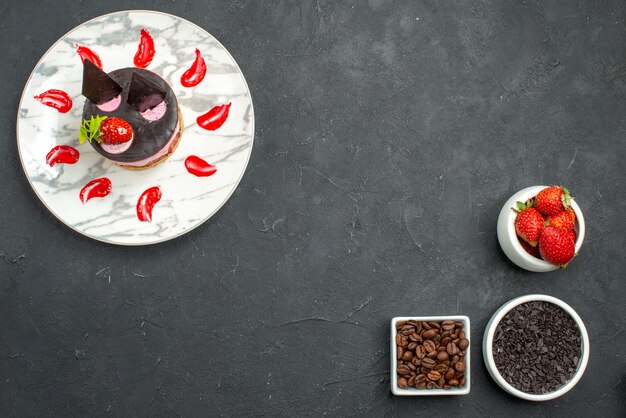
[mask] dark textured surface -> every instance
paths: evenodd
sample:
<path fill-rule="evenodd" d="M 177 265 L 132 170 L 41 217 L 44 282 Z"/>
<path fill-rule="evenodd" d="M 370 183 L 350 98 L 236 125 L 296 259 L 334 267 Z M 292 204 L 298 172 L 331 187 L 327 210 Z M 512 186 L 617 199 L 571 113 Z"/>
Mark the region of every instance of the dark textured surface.
<path fill-rule="evenodd" d="M 362 415 L 377 416 L 623 416 L 626 412 L 624 212 L 626 109 L 625 3 L 621 2 L 435 2 L 202 2 L 161 0 L 156 2 L 28 1 L 1 4 L 1 110 L 0 219 L 0 416 L 195 416 L 202 415 L 331 416 Z M 125 248 L 104 245 L 73 233 L 52 216 L 32 193 L 19 164 L 15 142 L 15 116 L 21 91 L 35 63 L 50 45 L 75 25 L 106 12 L 128 8 L 154 8 L 179 15 L 205 28 L 223 42 L 241 66 L 253 94 L 257 124 L 255 146 L 247 173 L 235 194 L 211 221 L 181 238 L 151 248 Z M 490 316 L 505 300 L 536 291 L 562 298 L 577 310 L 590 330 L 591 356 L 586 375 L 568 395 L 549 403 L 533 404 L 509 397 L 492 382 L 481 361 L 480 338 Z M 388 385 L 389 320 L 395 315 L 462 313 L 472 318 L 472 393 L 462 398 L 392 398 Z M 501 205 L 512 193 L 532 184 L 566 183 L 586 215 L 587 237 L 581 252 L 566 270 L 539 275 L 525 272 L 508 262 L 496 243 L 495 224 Z"/>

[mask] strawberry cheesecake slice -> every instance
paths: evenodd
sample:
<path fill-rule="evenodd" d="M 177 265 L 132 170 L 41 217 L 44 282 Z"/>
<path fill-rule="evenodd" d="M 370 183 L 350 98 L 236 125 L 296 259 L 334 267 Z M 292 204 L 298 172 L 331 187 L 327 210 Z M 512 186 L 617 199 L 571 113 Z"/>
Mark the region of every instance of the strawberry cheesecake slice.
<path fill-rule="evenodd" d="M 140 170 L 152 167 L 163 161 L 173 153 L 181 139 L 182 129 L 182 118 L 175 94 L 166 81 L 156 74 L 148 70 L 133 67 L 118 69 L 108 74 L 86 59 L 83 64 L 83 95 L 87 98 L 83 110 L 83 123 L 80 130 L 79 139 L 82 144 L 87 139 L 94 149 L 104 157 L 123 168 Z"/>

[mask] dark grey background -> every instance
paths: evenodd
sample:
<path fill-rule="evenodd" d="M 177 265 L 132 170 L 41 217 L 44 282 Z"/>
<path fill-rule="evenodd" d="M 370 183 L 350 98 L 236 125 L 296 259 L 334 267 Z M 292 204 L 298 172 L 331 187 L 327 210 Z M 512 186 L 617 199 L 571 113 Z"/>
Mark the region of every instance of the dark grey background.
<path fill-rule="evenodd" d="M 0 416 L 196 416 L 200 415 L 331 416 L 361 415 L 378 416 L 620 416 L 626 413 L 624 212 L 626 109 L 625 3 L 619 1 L 369 2 L 201 2 L 164 0 L 155 2 L 29 1 L 2 3 L 0 23 L 0 180 Z M 247 172 L 235 194 L 213 219 L 184 237 L 152 247 L 126 248 L 101 244 L 72 232 L 53 217 L 32 193 L 20 166 L 15 143 L 15 116 L 21 91 L 31 70 L 49 46 L 74 26 L 104 13 L 131 8 L 153 8 L 184 17 L 206 29 L 226 46 L 242 68 L 253 94 L 256 120 L 255 145 Z M 516 296 L 538 292 L 562 298 L 577 310 L 589 328 L 592 348 L 588 371 L 574 390 L 557 400 L 540 405 L 508 397 L 488 376 L 481 359 L 480 342 L 487 320 L 502 303 Z M 473 381 L 470 396 L 396 399 L 389 394 L 389 320 L 399 314 L 466 314 L 472 319 Z M 510 264 L 499 249 L 494 228 L 502 203 L 514 192 L 530 185 L 555 183 L 568 185 L 585 214 L 588 232 L 582 251 L 565 271 L 531 275 Z"/>

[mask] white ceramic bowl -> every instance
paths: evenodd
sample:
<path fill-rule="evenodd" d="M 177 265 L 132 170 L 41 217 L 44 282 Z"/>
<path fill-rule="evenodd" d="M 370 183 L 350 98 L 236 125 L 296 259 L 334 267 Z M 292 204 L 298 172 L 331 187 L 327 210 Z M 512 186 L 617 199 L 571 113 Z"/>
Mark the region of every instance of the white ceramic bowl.
<path fill-rule="evenodd" d="M 499 308 L 492 317 L 487 326 L 483 338 L 483 356 L 485 364 L 490 374 L 497 384 L 507 392 L 512 395 L 520 398 L 532 401 L 545 401 L 554 399 L 563 395 L 573 388 L 583 375 L 587 365 L 589 357 L 589 351 L 590 347 L 588 334 L 585 326 L 578 314 L 567 304 L 561 300 L 551 296 L 538 294 L 533 294 L 515 298 L 506 303 Z M 580 330 L 581 340 L 581 357 L 576 371 L 572 378 L 564 385 L 552 392 L 545 394 L 531 394 L 518 390 L 508 383 L 499 372 L 496 366 L 493 355 L 493 340 L 496 328 L 501 319 L 513 308 L 517 305 L 531 301 L 544 301 L 552 303 L 560 307 L 572 317 Z"/>
<path fill-rule="evenodd" d="M 401 396 L 426 396 L 449 395 L 465 395 L 470 392 L 471 378 L 471 349 L 470 321 L 467 316 L 460 316 L 424 316 L 394 317 L 391 321 L 391 339 L 390 346 L 391 366 L 390 375 L 391 390 L 394 395 Z M 465 374 L 466 382 L 465 386 L 461 388 L 441 389 L 418 389 L 414 388 L 400 389 L 397 383 L 397 362 L 396 339 L 397 332 L 396 329 L 396 323 L 400 321 L 409 321 L 407 320 L 428 321 L 434 321 L 441 322 L 447 320 L 463 322 L 464 325 L 463 330 L 467 339 L 470 341 L 470 346 L 467 348 L 465 357 L 466 367 Z"/>
<path fill-rule="evenodd" d="M 532 186 L 518 192 L 509 198 L 502 208 L 498 218 L 497 229 L 497 234 L 500 245 L 504 252 L 511 261 L 520 267 L 533 272 L 546 272 L 555 270 L 560 267 L 528 254 L 520 244 L 515 231 L 515 221 L 517 214 L 511 209 L 516 208 L 516 201 L 525 202 L 529 199 L 534 197 L 542 190 L 549 186 Z M 577 239 L 575 245 L 575 252 L 578 253 L 581 247 L 585 237 L 585 223 L 583 215 L 577 204 L 573 198 L 571 201 L 571 207 L 576 216 L 575 230 L 577 234 Z"/>

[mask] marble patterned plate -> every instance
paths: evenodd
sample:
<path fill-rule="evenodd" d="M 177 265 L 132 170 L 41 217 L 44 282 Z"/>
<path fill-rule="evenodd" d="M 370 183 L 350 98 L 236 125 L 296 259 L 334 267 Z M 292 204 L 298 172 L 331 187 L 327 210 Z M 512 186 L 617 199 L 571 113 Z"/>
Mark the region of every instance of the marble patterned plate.
<path fill-rule="evenodd" d="M 123 245 L 142 245 L 162 242 L 179 236 L 202 224 L 218 211 L 235 190 L 244 173 L 252 150 L 254 133 L 254 117 L 251 96 L 242 72 L 229 52 L 213 37 L 200 27 L 173 15 L 150 11 L 122 11 L 99 17 L 82 24 L 64 36 L 49 49 L 35 67 L 26 85 L 20 102 L 17 123 L 17 140 L 22 166 L 33 189 L 42 202 L 58 219 L 79 233 L 104 242 Z M 160 75 L 170 84 L 177 96 L 185 125 L 182 138 L 176 151 L 163 163 L 143 171 L 124 170 L 104 159 L 87 143 L 79 145 L 77 137 L 85 98 L 81 95 L 82 79 L 82 64 L 74 43 L 89 47 L 99 55 L 106 72 L 125 67 L 132 67 L 142 28 L 147 29 L 155 40 L 156 55 L 147 69 Z M 228 102 L 232 103 L 227 121 L 216 131 L 207 131 L 197 125 L 196 118 L 213 107 Z M 152 222 L 140 222 L 136 213 L 136 204 L 143 191 L 154 186 L 160 186 L 162 198 L 153 209 Z M 50 89 L 63 90 L 71 96 L 74 105 L 68 113 L 62 113 L 35 100 L 34 96 Z M 181 75 L 193 63 L 196 47 L 200 50 L 207 66 L 207 75 L 198 86 L 189 88 L 181 86 Z M 112 181 L 112 192 L 104 198 L 94 198 L 83 204 L 78 196 L 82 187 L 91 180 L 105 176 Z M 46 155 L 55 145 L 69 145 L 79 150 L 81 159 L 74 165 L 57 164 L 51 167 L 46 163 Z M 187 172 L 184 162 L 188 155 L 197 155 L 217 167 L 217 172 L 209 177 L 197 177 Z"/>

